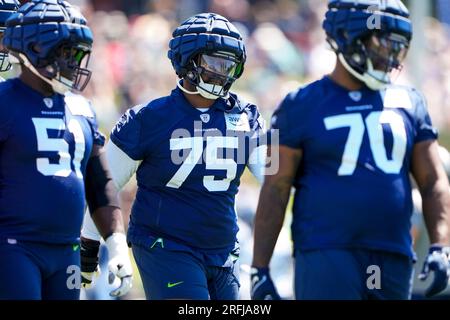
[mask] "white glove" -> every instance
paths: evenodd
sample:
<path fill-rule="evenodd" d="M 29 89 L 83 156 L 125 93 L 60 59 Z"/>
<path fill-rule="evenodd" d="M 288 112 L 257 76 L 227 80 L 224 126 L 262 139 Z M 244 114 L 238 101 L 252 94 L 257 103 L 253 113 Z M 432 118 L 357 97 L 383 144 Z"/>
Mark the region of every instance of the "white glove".
<path fill-rule="evenodd" d="M 117 276 L 120 279 L 121 283 L 119 287 L 110 292 L 111 297 L 119 297 L 125 295 L 131 289 L 132 285 L 132 267 L 131 262 L 129 257 L 128 248 L 126 240 L 126 236 L 122 233 L 114 233 L 106 239 L 105 243 L 107 247 L 109 256 L 108 268 L 109 272 L 109 283 L 112 284 Z"/>

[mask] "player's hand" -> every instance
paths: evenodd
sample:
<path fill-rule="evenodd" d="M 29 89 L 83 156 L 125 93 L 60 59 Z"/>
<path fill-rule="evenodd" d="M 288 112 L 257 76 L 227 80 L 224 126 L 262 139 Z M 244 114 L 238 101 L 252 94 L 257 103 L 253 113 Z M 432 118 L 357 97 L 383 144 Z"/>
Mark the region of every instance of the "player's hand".
<path fill-rule="evenodd" d="M 98 257 L 100 242 L 98 241 L 88 239 L 81 237 L 80 249 L 81 271 L 81 283 L 84 288 L 89 288 L 91 285 L 94 278 L 99 274 Z"/>
<path fill-rule="evenodd" d="M 281 299 L 270 276 L 269 268 L 258 268 L 252 267 L 250 272 L 251 282 L 251 299 L 254 300 L 281 300 Z"/>
<path fill-rule="evenodd" d="M 449 265 L 450 248 L 437 245 L 432 245 L 429 250 L 429 253 L 425 260 L 421 274 L 419 275 L 419 279 L 423 281 L 426 280 L 430 273 L 433 272 L 434 276 L 432 283 L 426 291 L 424 295 L 428 298 L 433 296 L 439 293 L 444 290 L 447 286 L 450 274 L 450 263 Z"/>
<path fill-rule="evenodd" d="M 114 233 L 106 239 L 106 245 L 108 250 L 109 258 L 108 268 L 109 270 L 109 283 L 112 284 L 117 276 L 120 280 L 120 286 L 109 293 L 113 297 L 119 297 L 125 295 L 131 289 L 132 285 L 132 267 L 131 262 L 129 257 L 128 248 L 125 235 L 121 233 Z"/>

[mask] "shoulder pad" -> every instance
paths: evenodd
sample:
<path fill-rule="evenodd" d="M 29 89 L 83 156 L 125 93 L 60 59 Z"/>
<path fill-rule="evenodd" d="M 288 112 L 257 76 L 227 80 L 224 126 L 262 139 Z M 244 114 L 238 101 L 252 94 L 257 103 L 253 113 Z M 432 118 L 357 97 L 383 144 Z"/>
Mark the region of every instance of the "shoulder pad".
<path fill-rule="evenodd" d="M 411 95 L 411 91 L 409 88 L 401 86 L 391 86 L 386 89 L 384 93 L 383 102 L 384 108 L 408 109 L 412 109 L 414 103 Z"/>
<path fill-rule="evenodd" d="M 80 95 L 74 94 L 69 92 L 65 96 L 65 101 L 66 105 L 70 112 L 73 116 L 84 116 L 90 118 L 94 118 L 95 116 L 90 103 L 87 99 Z"/>

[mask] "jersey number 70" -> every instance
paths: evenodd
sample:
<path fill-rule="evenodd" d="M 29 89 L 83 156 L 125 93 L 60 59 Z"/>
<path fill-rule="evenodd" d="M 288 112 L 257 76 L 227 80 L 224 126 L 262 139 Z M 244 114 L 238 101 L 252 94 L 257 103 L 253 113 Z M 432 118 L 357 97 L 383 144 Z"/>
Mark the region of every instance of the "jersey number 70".
<path fill-rule="evenodd" d="M 325 126 L 327 130 L 331 130 L 346 127 L 350 128 L 343 155 L 341 164 L 338 170 L 338 176 L 344 176 L 352 175 L 355 171 L 365 131 L 367 129 L 371 149 L 375 163 L 379 169 L 388 174 L 397 174 L 401 171 L 406 151 L 406 144 L 407 140 L 405 126 L 402 117 L 398 114 L 391 110 L 375 111 L 370 113 L 364 120 L 360 113 L 353 113 L 328 117 L 324 119 Z M 384 136 L 382 124 L 386 124 L 390 125 L 393 136 L 393 142 L 392 159 L 388 159 L 386 148 L 384 142 Z"/>

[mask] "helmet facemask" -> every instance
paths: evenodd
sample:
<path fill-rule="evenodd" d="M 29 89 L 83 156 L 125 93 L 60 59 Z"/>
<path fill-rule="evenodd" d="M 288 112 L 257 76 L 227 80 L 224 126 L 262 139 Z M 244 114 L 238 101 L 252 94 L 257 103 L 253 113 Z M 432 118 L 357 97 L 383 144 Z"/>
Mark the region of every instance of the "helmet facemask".
<path fill-rule="evenodd" d="M 402 68 L 402 63 L 406 56 L 409 46 L 409 40 L 405 37 L 401 35 L 393 33 L 374 33 L 364 39 L 357 39 L 355 46 L 352 46 L 352 51 L 345 54 L 338 52 L 338 58 L 344 66 L 351 74 L 364 83 L 372 90 L 379 90 L 392 83 L 393 73 L 399 73 Z"/>
<path fill-rule="evenodd" d="M 9 60 L 9 55 L 6 49 L 6 48 L 3 47 L 2 42 L 3 38 L 3 34 L 5 29 L 4 27 L 0 27 L 0 72 L 5 72 L 10 70 L 12 66 Z"/>
<path fill-rule="evenodd" d="M 188 72 L 185 78 L 193 85 L 196 87 L 198 94 L 207 99 L 215 100 L 220 97 L 228 97 L 228 92 L 235 80 L 239 77 L 242 72 L 242 62 L 233 55 L 229 53 L 221 52 L 211 54 L 202 54 L 198 55 L 193 59 L 191 71 Z"/>
<path fill-rule="evenodd" d="M 63 95 L 71 90 L 82 91 L 87 85 L 91 76 L 91 72 L 88 68 L 91 53 L 89 45 L 79 44 L 74 45 L 62 44 L 50 58 L 46 59 L 46 62 L 41 63 L 45 66 L 39 67 L 34 67 L 25 54 L 14 52 L 10 52 L 16 63 L 21 63 L 34 74 L 50 85 L 55 92 Z M 34 50 L 39 50 L 39 48 L 34 48 Z"/>
<path fill-rule="evenodd" d="M 52 63 L 43 68 L 39 69 L 39 72 L 46 78 L 50 79 L 52 82 L 52 86 L 57 93 L 63 93 L 59 91 L 64 91 L 64 93 L 70 90 L 82 91 L 87 85 L 91 76 L 91 72 L 88 68 L 90 57 L 90 46 L 82 44 L 75 45 L 62 45 L 55 51 L 55 55 Z"/>

